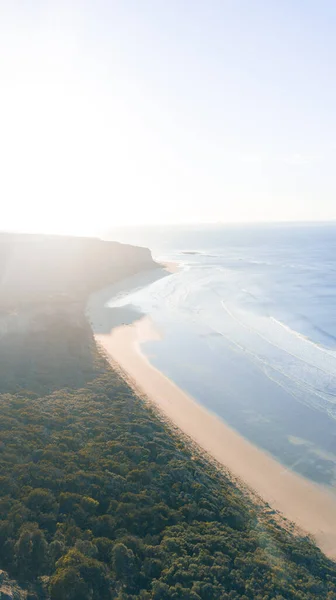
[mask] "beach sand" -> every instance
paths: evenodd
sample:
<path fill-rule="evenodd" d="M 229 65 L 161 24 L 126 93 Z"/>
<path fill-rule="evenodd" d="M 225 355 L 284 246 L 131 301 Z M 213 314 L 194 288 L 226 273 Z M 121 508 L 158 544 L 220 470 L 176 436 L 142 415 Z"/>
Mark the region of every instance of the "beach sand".
<path fill-rule="evenodd" d="M 252 444 L 226 424 L 217 416 L 209 412 L 152 365 L 141 351 L 140 346 L 142 342 L 160 339 L 160 334 L 155 330 L 149 317 L 143 317 L 132 324 L 116 327 L 109 333 L 95 334 L 97 342 L 112 360 L 117 362 L 133 383 L 135 388 L 145 395 L 170 421 L 227 469 L 251 489 L 275 510 L 309 534 L 313 535 L 317 543 L 324 552 L 331 557 L 336 558 L 336 495 L 287 469 L 266 453 Z"/>

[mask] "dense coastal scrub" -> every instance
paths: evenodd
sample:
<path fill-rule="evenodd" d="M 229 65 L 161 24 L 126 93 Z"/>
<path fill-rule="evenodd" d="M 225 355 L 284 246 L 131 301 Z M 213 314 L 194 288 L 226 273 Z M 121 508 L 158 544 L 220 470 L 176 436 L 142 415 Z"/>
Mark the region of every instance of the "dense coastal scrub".
<path fill-rule="evenodd" d="M 175 434 L 105 361 L 95 348 L 91 332 L 79 314 L 77 319 L 56 308 L 52 318 L 47 320 L 37 336 L 17 335 L 15 343 L 23 361 L 8 361 L 2 378 L 0 403 L 0 567 L 29 591 L 28 598 L 49 598 L 53 600 L 119 599 L 166 600 L 239 600 L 296 600 L 323 598 L 330 600 L 336 597 L 336 565 L 322 554 L 308 538 L 296 537 L 282 529 L 273 516 L 261 519 L 261 512 L 228 478 L 199 456 L 189 443 Z M 15 378 L 11 372 L 11 364 L 15 364 Z"/>

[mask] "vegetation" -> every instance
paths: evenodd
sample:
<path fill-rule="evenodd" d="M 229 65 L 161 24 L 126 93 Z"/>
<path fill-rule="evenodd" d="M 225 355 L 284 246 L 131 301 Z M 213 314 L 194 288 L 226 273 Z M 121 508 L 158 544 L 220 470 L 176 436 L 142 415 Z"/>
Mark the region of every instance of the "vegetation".
<path fill-rule="evenodd" d="M 16 370 L 19 386 L 13 380 L 8 362 L 0 398 L 0 566 L 29 590 L 29 599 L 72 600 L 136 599 L 147 600 L 303 600 L 336 598 L 336 565 L 322 554 L 309 539 L 296 537 L 282 529 L 276 521 L 261 519 L 259 511 L 228 478 L 199 456 L 188 443 L 173 433 L 98 354 L 93 357 L 92 337 L 86 325 L 75 335 L 62 338 L 65 345 L 59 353 L 59 336 L 65 315 L 56 312 L 50 324 L 37 337 L 21 336 L 15 342 L 32 357 L 29 373 L 29 389 L 23 389 L 24 377 L 16 361 Z M 65 362 L 75 356 L 81 356 L 81 376 L 71 378 Z M 43 386 L 39 380 L 41 360 L 43 364 Z M 22 369 L 27 369 L 26 360 L 22 359 Z M 81 352 L 85 340 L 88 351 Z M 65 388 L 60 363 L 64 368 Z M 42 351 L 48 342 L 48 354 Z"/>
<path fill-rule="evenodd" d="M 74 303 L 71 308 L 54 303 L 54 311 L 43 311 L 38 307 L 30 307 L 22 309 L 13 316 L 5 317 L 8 324 L 4 334 L 0 336 L 0 392 L 16 393 L 25 390 L 29 393 L 34 392 L 40 395 L 44 395 L 61 388 L 77 388 L 85 386 L 87 382 L 106 372 L 106 363 L 97 351 L 90 327 L 84 317 L 82 305 Z"/>

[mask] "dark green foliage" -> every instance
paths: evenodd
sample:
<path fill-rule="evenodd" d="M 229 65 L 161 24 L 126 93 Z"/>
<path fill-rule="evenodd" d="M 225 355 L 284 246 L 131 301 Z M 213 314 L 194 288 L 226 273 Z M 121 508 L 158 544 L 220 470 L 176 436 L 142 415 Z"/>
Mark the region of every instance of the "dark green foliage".
<path fill-rule="evenodd" d="M 20 528 L 18 541 L 14 544 L 14 555 L 16 559 L 16 563 L 17 571 L 26 579 L 30 579 L 34 580 L 38 575 L 46 572 L 48 567 L 48 546 L 43 532 L 33 523 L 28 523 Z"/>
<path fill-rule="evenodd" d="M 75 392 L 59 391 L 42 398 L 25 398 L 24 394 L 2 395 L 0 405 L 1 423 L 12 423 L 10 428 L 2 429 L 1 448 L 0 552 L 1 566 L 20 579 L 35 581 L 40 575 L 51 574 L 49 585 L 51 599 L 113 598 L 121 594 L 126 598 L 231 598 L 327 598 L 328 591 L 335 594 L 336 569 L 307 539 L 295 539 L 275 525 L 258 522 L 257 512 L 228 479 L 193 455 L 187 444 L 174 437 L 112 370 L 102 378 Z"/>
<path fill-rule="evenodd" d="M 105 371 L 104 361 L 97 353 L 91 329 L 86 321 L 79 304 L 60 303 L 54 303 L 52 310 L 42 312 L 40 304 L 22 307 L 17 312 L 15 319 L 6 316 L 5 332 L 8 328 L 8 333 L 0 335 L 0 392 L 18 392 L 25 391 L 25 398 L 32 398 L 50 391 L 68 387 L 75 388 L 81 387 Z"/>
<path fill-rule="evenodd" d="M 105 374 L 77 390 L 60 389 L 42 397 L 17 391 L 0 395 L 0 566 L 16 578 L 29 584 L 42 599 L 44 591 L 51 600 L 84 600 L 88 599 L 149 600 L 303 600 L 336 598 L 336 567 L 306 538 L 293 537 L 274 522 L 260 518 L 259 511 L 230 480 L 194 453 L 188 444 L 174 435 L 110 367 L 104 366 Z"/>

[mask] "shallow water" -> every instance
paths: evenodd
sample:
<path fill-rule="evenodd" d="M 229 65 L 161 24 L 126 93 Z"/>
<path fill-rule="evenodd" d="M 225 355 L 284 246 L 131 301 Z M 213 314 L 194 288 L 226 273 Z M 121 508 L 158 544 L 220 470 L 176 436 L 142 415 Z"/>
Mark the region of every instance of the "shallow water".
<path fill-rule="evenodd" d="M 163 335 L 161 340 L 143 344 L 143 349 L 152 363 L 179 385 L 247 438 L 266 450 L 286 465 L 317 482 L 332 485 L 336 483 L 336 292 L 335 258 L 336 254 L 336 225 L 272 226 L 168 228 L 160 231 L 147 229 L 111 233 L 111 238 L 149 246 L 156 258 L 180 262 L 180 271 L 151 283 L 142 288 L 120 293 L 108 302 L 111 307 L 132 308 L 134 314 L 149 314 Z"/>

